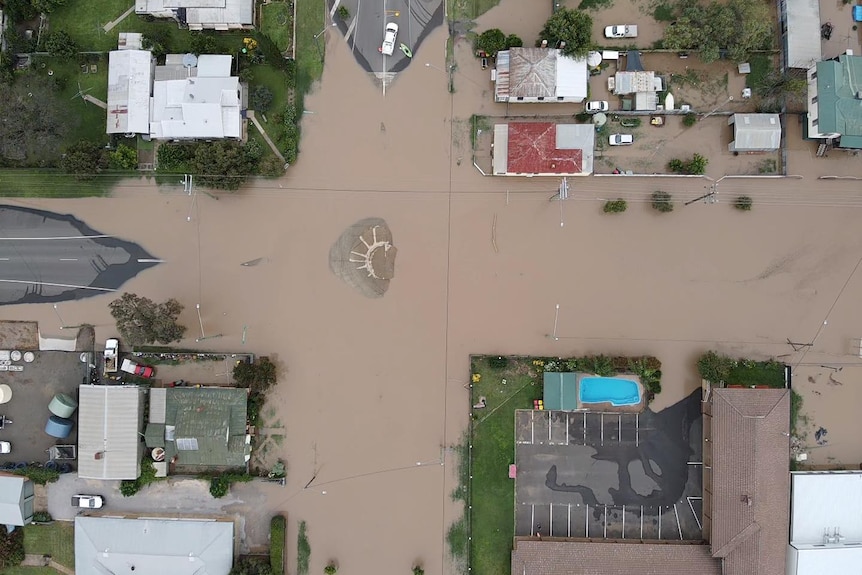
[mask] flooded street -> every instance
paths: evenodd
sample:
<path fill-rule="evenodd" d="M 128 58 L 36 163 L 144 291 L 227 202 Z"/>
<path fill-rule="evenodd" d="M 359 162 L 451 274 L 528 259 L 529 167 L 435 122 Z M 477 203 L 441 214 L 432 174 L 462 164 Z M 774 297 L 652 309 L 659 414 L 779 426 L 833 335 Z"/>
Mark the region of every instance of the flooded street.
<path fill-rule="evenodd" d="M 461 511 L 452 501 L 456 463 L 451 449 L 467 426 L 470 353 L 568 355 L 595 353 L 656 356 L 663 362 L 663 390 L 652 406 L 657 411 L 676 402 L 700 385 L 693 363 L 707 348 L 757 358 L 777 356 L 801 369 L 824 362 L 859 363 L 848 350 L 849 339 L 861 337 L 862 311 L 850 294 L 859 293 L 860 236 L 858 182 L 804 180 L 725 180 L 719 205 L 681 204 L 703 193 L 704 179 L 602 177 L 570 179 L 570 201 L 548 202 L 560 183 L 557 179 L 483 178 L 470 163 L 470 115 L 505 115 L 506 106 L 493 103 L 488 71 L 481 69 L 463 40 L 456 49 L 455 93 L 447 92 L 444 28 L 431 32 L 414 61 L 383 93 L 380 85 L 359 68 L 341 37 L 329 34 L 325 72 L 318 90 L 306 99 L 300 159 L 281 180 L 258 180 L 236 195 L 197 196 L 194 207 L 179 185 L 168 193 L 143 181 L 126 183 L 108 200 L 9 200 L 13 204 L 75 214 L 93 228 L 132 241 L 166 261 L 126 283 L 122 289 L 158 300 L 174 297 L 184 304 L 189 348 L 199 334 L 195 305 L 199 302 L 206 333 L 224 333 L 205 348 L 270 355 L 283 369 L 265 424 L 286 427 L 282 456 L 289 466 L 286 488 L 266 487 L 269 509 L 288 514 L 288 570 L 295 567 L 297 520 L 307 520 L 312 573 L 319 573 L 331 558 L 350 573 L 407 573 L 418 560 L 427 573 L 452 573 L 445 533 Z M 347 227 L 364 218 L 382 218 L 389 226 L 398 255 L 393 278 L 383 298 L 366 298 L 329 271 L 329 249 Z M 114 294 L 59 304 L 66 324 L 95 323 L 99 340 L 116 334 L 107 306 Z M 480 22 L 499 27 L 519 16 L 537 32 L 545 20 L 513 0 L 506 0 Z M 39 319 L 44 335 L 63 335 L 50 305 L 4 307 L 5 319 Z M 660 215 L 649 207 L 648 195 L 660 187 L 674 194 L 676 211 Z M 620 196 L 630 201 L 627 213 L 602 215 L 602 198 Z M 830 438 L 858 436 L 858 418 L 829 426 Z M 752 213 L 733 210 L 732 199 L 742 192 L 754 198 Z M 786 340 L 815 343 L 810 349 L 794 353 Z M 556 304 L 560 304 L 557 342 L 550 338 Z M 845 375 L 862 383 L 862 370 L 846 369 Z M 541 104 L 518 113 L 549 113 Z M 260 257 L 255 267 L 240 264 Z"/>

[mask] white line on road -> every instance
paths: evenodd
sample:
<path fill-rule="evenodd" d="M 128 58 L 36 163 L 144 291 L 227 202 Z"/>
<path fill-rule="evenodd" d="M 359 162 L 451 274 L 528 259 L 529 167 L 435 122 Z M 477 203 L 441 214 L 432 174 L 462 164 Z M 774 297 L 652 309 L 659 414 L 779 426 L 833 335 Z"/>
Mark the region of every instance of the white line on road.
<path fill-rule="evenodd" d="M 107 292 L 116 292 L 116 289 L 77 285 L 35 281 L 25 280 L 20 280 L 0 279 L 0 282 L 8 283 L 41 285 L 55 287 L 62 287 L 80 289 L 84 289 Z"/>
<path fill-rule="evenodd" d="M 0 237 L 0 240 L 5 241 L 16 241 L 39 240 L 74 240 L 79 239 L 102 238 L 110 238 L 115 236 L 103 234 L 101 235 L 79 236 L 67 236 L 45 237 Z"/>
<path fill-rule="evenodd" d="M 164 260 L 160 259 L 159 259 L 138 258 L 137 261 L 139 263 L 164 263 Z"/>
<path fill-rule="evenodd" d="M 78 259 L 76 258 L 60 258 L 59 261 L 78 261 Z"/>

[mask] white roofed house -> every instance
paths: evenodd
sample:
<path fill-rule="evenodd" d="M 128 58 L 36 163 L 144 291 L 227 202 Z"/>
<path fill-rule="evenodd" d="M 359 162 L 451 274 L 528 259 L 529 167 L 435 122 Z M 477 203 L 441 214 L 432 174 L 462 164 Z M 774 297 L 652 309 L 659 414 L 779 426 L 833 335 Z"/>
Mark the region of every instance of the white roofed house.
<path fill-rule="evenodd" d="M 254 0 L 136 0 L 135 7 L 135 12 L 140 15 L 147 15 L 159 18 L 172 18 L 185 25 L 191 30 L 202 30 L 206 29 L 219 30 L 249 29 L 254 27 Z"/>
<path fill-rule="evenodd" d="M 586 58 L 576 58 L 563 55 L 559 49 L 539 48 L 511 48 L 497 53 L 495 75 L 495 102 L 522 103 L 542 103 L 583 102 L 587 96 L 588 73 Z"/>
<path fill-rule="evenodd" d="M 759 152 L 773 152 L 779 149 L 782 135 L 779 114 L 763 114 L 753 113 L 751 114 L 733 114 L 728 120 L 728 124 L 733 126 L 733 139 L 728 146 L 728 150 L 732 152 L 754 153 Z"/>
<path fill-rule="evenodd" d="M 151 52 L 142 50 L 122 48 L 109 53 L 107 112 L 107 121 L 106 130 L 108 134 L 149 134 L 149 104 L 153 73 L 153 62 Z"/>

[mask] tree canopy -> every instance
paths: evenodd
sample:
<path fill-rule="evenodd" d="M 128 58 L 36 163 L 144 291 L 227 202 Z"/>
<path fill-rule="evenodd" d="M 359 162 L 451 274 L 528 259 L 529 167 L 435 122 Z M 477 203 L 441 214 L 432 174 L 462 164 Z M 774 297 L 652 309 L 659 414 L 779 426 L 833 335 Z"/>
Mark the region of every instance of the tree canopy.
<path fill-rule="evenodd" d="M 86 140 L 82 140 L 68 147 L 60 162 L 61 166 L 66 172 L 74 175 L 77 180 L 90 180 L 106 166 L 105 156 L 102 149 L 98 144 Z"/>
<path fill-rule="evenodd" d="M 241 145 L 236 142 L 222 140 L 209 143 L 202 143 L 197 146 L 193 156 L 190 161 L 190 166 L 194 173 L 198 175 L 198 181 L 201 185 L 218 189 L 236 190 L 244 183 L 247 176 L 253 173 L 256 167 L 256 162 L 247 155 Z"/>
<path fill-rule="evenodd" d="M 586 56 L 592 45 L 591 37 L 593 23 L 591 17 L 585 12 L 573 9 L 563 8 L 554 13 L 547 21 L 535 45 L 539 46 L 546 40 L 549 48 L 560 47 L 561 42 L 566 43 L 560 48 L 563 54 L 569 56 Z"/>
<path fill-rule="evenodd" d="M 720 56 L 722 49 L 726 49 L 728 57 L 735 61 L 744 61 L 752 51 L 771 48 L 773 29 L 771 15 L 771 5 L 764 2 L 751 2 L 747 0 L 730 0 L 725 4 L 714 0 L 708 3 L 701 3 L 697 0 L 680 0 L 674 7 L 676 20 L 665 28 L 663 43 L 664 48 L 675 50 L 698 50 L 703 61 L 707 63 L 717 60 Z"/>
<path fill-rule="evenodd" d="M 178 317 L 185 307 L 173 298 L 158 304 L 147 298 L 130 293 L 123 293 L 123 295 L 109 304 L 110 311 L 116 322 L 118 330 L 124 339 L 132 345 L 159 343 L 167 344 L 181 340 L 185 334 L 186 328 L 178 323 Z"/>
<path fill-rule="evenodd" d="M 0 125 L 4 126 L 0 132 L 0 165 L 20 167 L 35 166 L 43 164 L 52 165 L 60 155 L 63 138 L 78 124 L 79 118 L 69 114 L 63 106 L 68 106 L 68 99 L 61 100 L 51 79 L 46 76 L 29 75 L 11 83 L 0 83 Z"/>
<path fill-rule="evenodd" d="M 476 49 L 484 52 L 493 58 L 498 52 L 507 49 L 507 39 L 504 33 L 499 28 L 492 28 L 481 33 L 476 40 Z"/>
<path fill-rule="evenodd" d="M 61 30 L 56 32 L 51 33 L 45 40 L 45 50 L 52 56 L 63 58 L 70 58 L 74 56 L 78 53 L 79 49 L 78 45 L 74 40 L 67 32 Z"/>
<path fill-rule="evenodd" d="M 22 564 L 25 557 L 25 552 L 23 542 L 23 528 L 17 527 L 10 534 L 4 527 L 0 532 L 0 570 Z"/>
<path fill-rule="evenodd" d="M 277 380 L 277 369 L 274 363 L 268 357 L 264 356 L 258 359 L 255 363 L 244 362 L 238 362 L 235 366 L 233 372 L 234 379 L 238 387 L 250 388 L 252 393 L 265 393 Z"/>

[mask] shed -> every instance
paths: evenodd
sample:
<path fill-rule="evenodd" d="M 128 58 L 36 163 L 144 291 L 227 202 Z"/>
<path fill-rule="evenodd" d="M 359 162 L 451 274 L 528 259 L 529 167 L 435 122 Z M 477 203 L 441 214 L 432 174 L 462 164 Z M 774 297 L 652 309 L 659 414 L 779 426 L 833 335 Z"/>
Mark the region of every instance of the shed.
<path fill-rule="evenodd" d="M 821 59 L 821 24 L 819 4 L 818 0 L 788 0 L 780 4 L 784 7 L 784 16 L 786 21 L 785 34 L 785 59 L 789 68 L 808 68 Z"/>
<path fill-rule="evenodd" d="M 139 477 L 144 444 L 141 440 L 141 432 L 143 425 L 143 402 L 144 390 L 138 386 L 80 385 L 79 390 L 78 433 L 78 474 L 80 478 L 95 479 L 132 480 Z"/>
<path fill-rule="evenodd" d="M 32 521 L 35 499 L 33 482 L 27 477 L 4 472 L 0 472 L 0 525 L 24 526 Z"/>
<path fill-rule="evenodd" d="M 734 137 L 728 146 L 728 150 L 732 152 L 771 152 L 779 149 L 781 140 L 781 127 L 779 114 L 734 114 L 728 120 L 728 125 L 732 125 L 734 129 Z"/>

